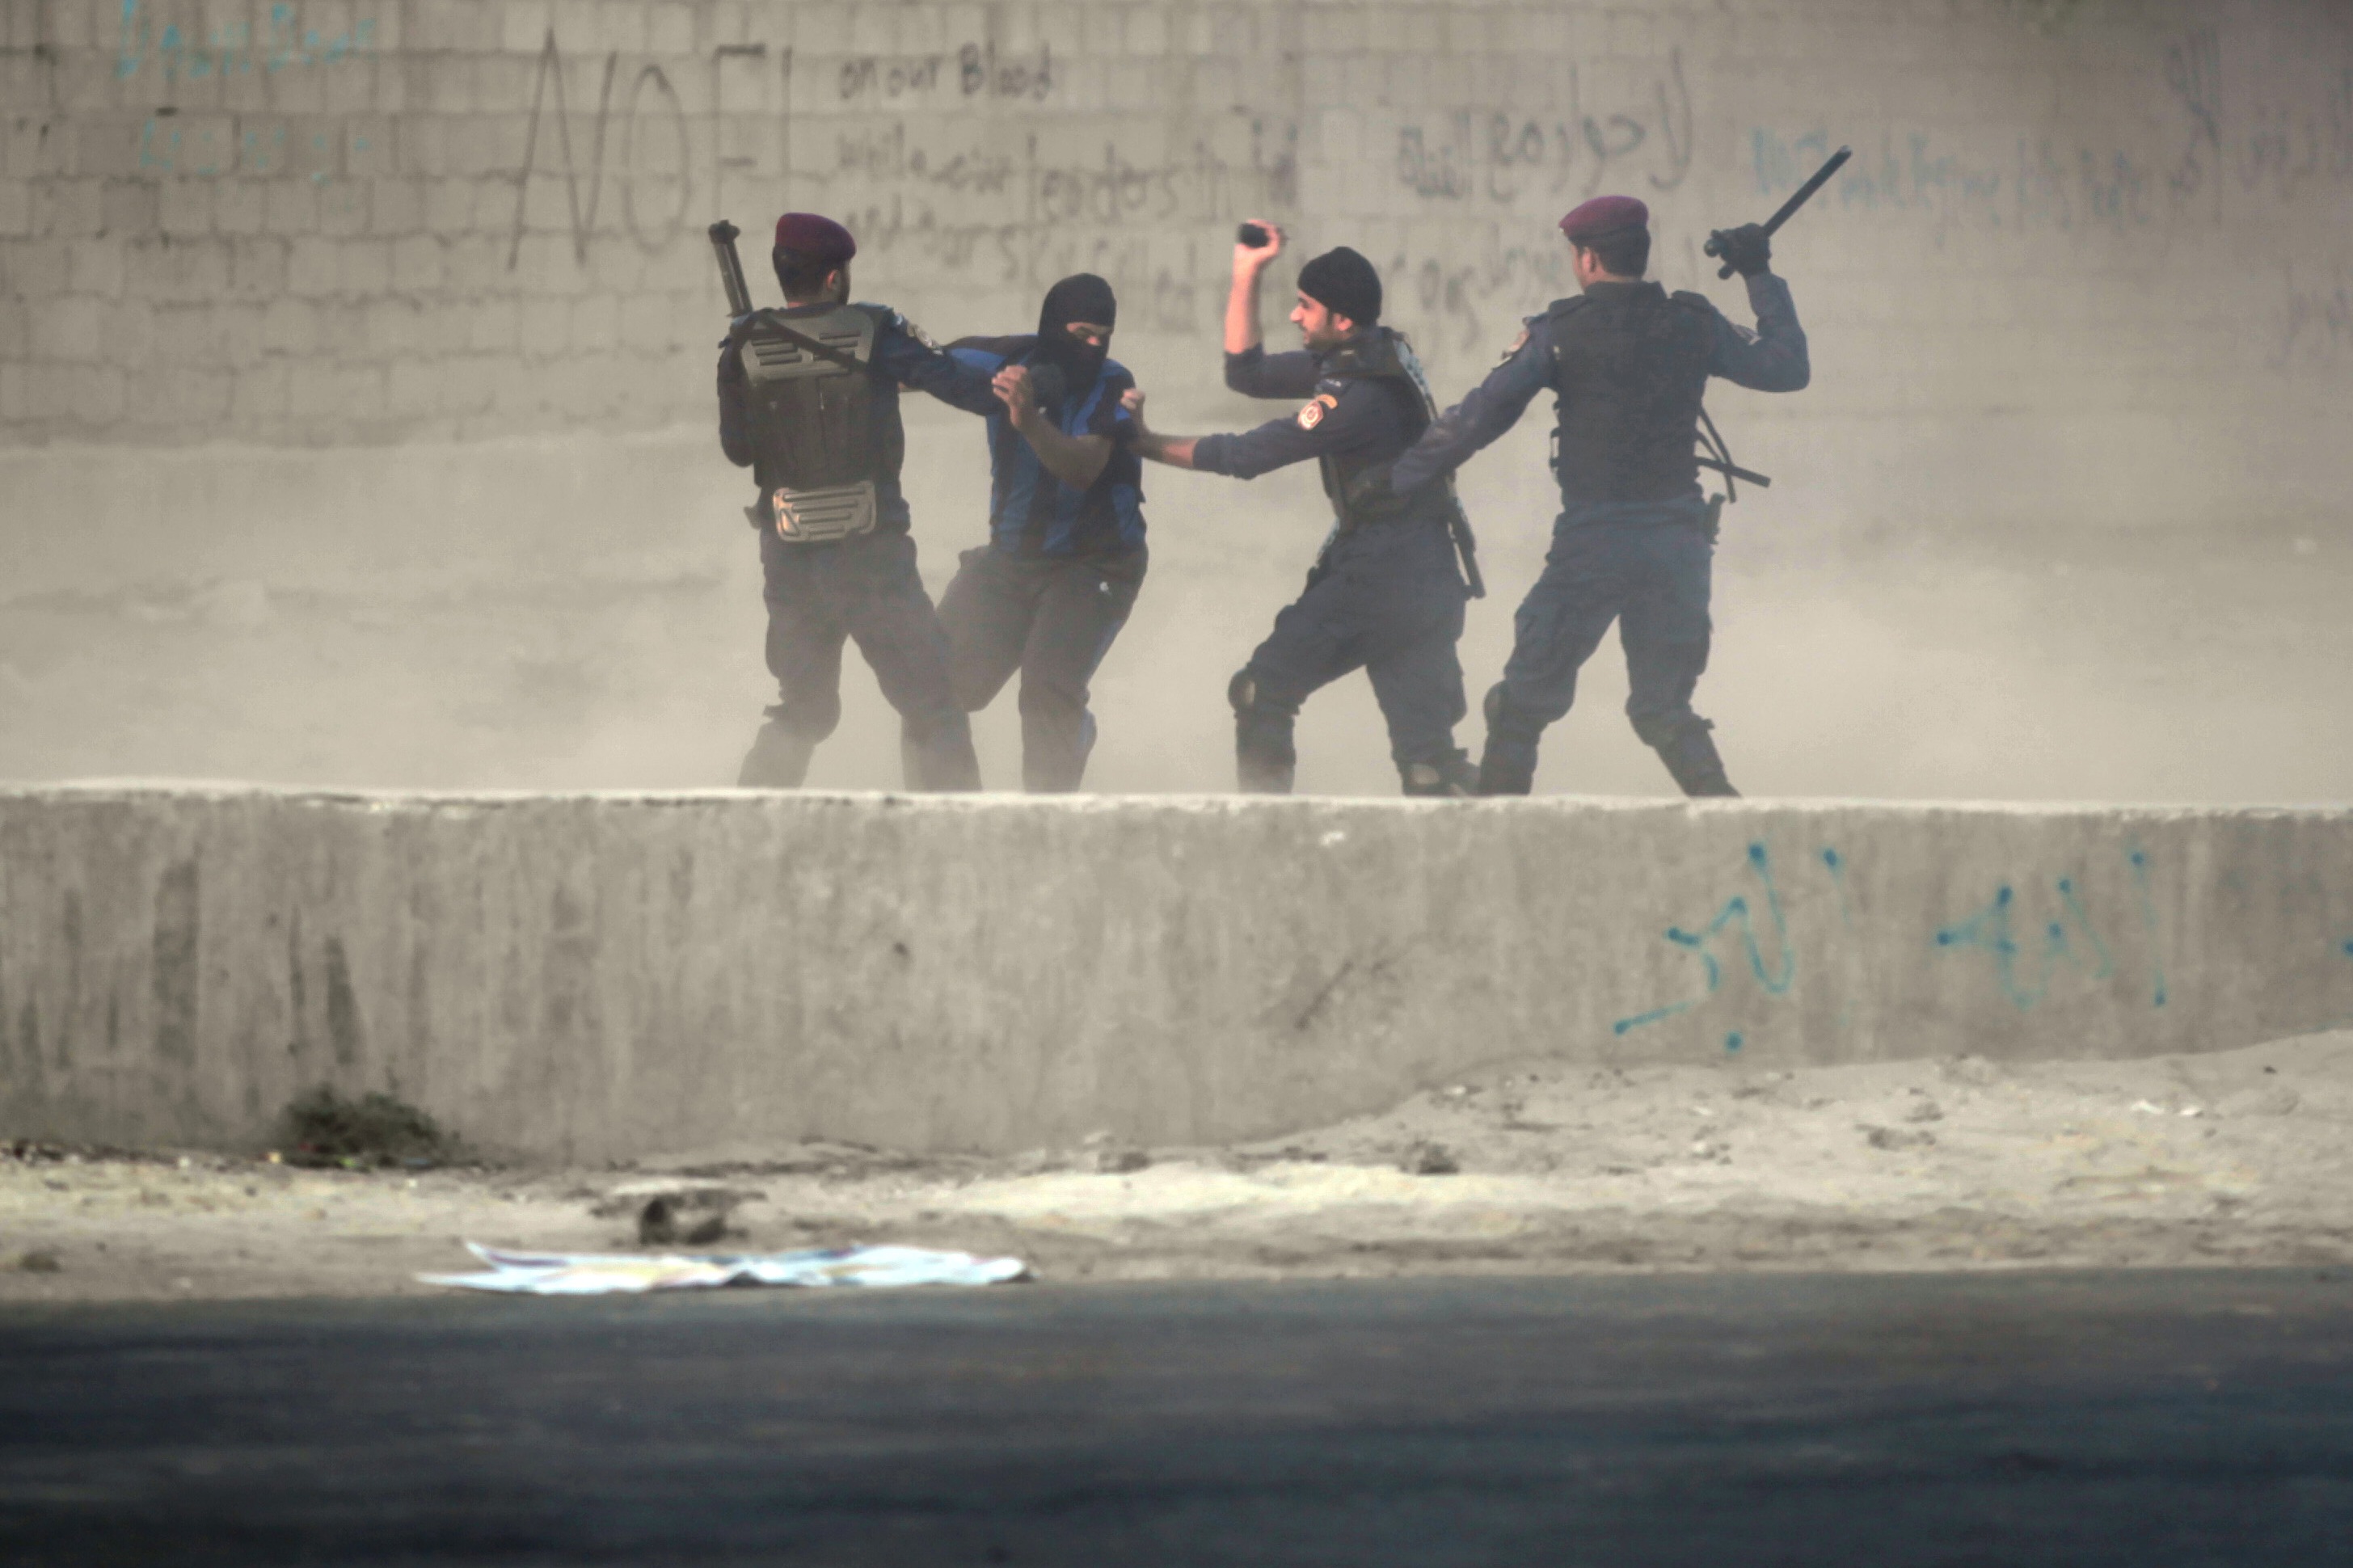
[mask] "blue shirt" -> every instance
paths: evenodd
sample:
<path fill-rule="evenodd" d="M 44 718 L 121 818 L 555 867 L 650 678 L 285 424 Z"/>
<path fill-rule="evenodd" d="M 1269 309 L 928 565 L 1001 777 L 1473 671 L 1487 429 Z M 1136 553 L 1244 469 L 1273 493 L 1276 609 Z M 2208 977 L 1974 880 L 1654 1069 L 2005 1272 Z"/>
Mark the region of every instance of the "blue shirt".
<path fill-rule="evenodd" d="M 1391 485 L 1403 493 L 1453 469 L 1511 428 L 1537 393 L 1552 384 L 1553 358 L 1549 318 L 1527 317 L 1525 331 L 1501 364 L 1459 404 L 1437 419 L 1391 470 Z M 1715 313 L 1715 343 L 1709 373 L 1756 391 L 1778 392 L 1802 390 L 1810 378 L 1807 343 L 1785 281 L 1768 272 L 1746 280 L 1758 328 L 1753 332 Z M 1630 508 L 1654 510 L 1663 503 L 1632 502 Z M 1695 488 L 1690 505 L 1700 505 Z"/>
<path fill-rule="evenodd" d="M 875 481 L 878 531 L 904 533 L 912 518 L 899 481 L 904 442 L 897 394 L 901 384 L 928 393 L 955 407 L 978 415 L 1001 410 L 987 374 L 976 373 L 928 341 L 899 313 L 885 307 L 861 304 L 854 307 L 879 315 L 869 373 L 875 381 L 871 434 L 884 452 L 884 464 Z M 746 406 L 747 382 L 736 350 L 723 341 L 717 373 L 720 442 L 726 458 L 738 467 L 751 467 L 755 459 Z M 835 307 L 818 304 L 786 308 L 779 313 L 787 319 L 828 311 Z"/>
<path fill-rule="evenodd" d="M 987 435 L 991 460 L 990 543 L 997 551 L 1014 554 L 1098 558 L 1124 553 L 1144 544 L 1145 526 L 1142 510 L 1141 462 L 1132 448 L 1133 417 L 1120 404 L 1123 393 L 1135 384 L 1129 371 L 1106 357 L 1091 386 L 1068 390 L 1045 414 L 1066 437 L 1106 436 L 1113 445 L 1103 469 L 1083 491 L 1071 489 L 1047 468 L 998 400 L 987 410 Z M 987 380 L 1008 365 L 1036 365 L 1034 334 L 1009 337 L 965 339 L 949 345 L 948 356 Z"/>

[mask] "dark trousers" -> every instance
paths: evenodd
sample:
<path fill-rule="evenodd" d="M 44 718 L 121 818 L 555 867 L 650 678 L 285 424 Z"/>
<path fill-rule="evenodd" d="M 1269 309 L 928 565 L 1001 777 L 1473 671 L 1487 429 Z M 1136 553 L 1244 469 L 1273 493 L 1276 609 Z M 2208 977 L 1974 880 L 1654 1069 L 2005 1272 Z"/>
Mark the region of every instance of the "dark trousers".
<path fill-rule="evenodd" d="M 1035 794 L 1078 790 L 1097 733 L 1089 705 L 1090 681 L 1133 609 L 1147 563 L 1144 549 L 1105 561 L 1018 555 L 984 546 L 963 553 L 958 573 L 943 595 L 939 614 L 950 647 L 949 669 L 955 700 L 966 712 L 978 711 L 991 702 L 1018 668 L 1021 678 L 1018 699 L 1022 724 L 1024 788 Z"/>
<path fill-rule="evenodd" d="M 1295 772 L 1294 720 L 1305 699 L 1318 689 L 1361 668 L 1367 673 L 1389 731 L 1392 754 L 1409 794 L 1435 793 L 1466 768 L 1452 734 L 1467 710 L 1456 645 L 1463 629 L 1466 590 L 1457 567 L 1452 542 L 1442 525 L 1401 521 L 1357 528 L 1335 542 L 1300 598 L 1279 613 L 1270 637 L 1258 647 L 1229 691 L 1236 711 L 1239 782 L 1245 792 L 1288 793 Z"/>
<path fill-rule="evenodd" d="M 1514 646 L 1503 678 L 1487 698 L 1488 739 L 1482 767 L 1482 790 L 1491 794 L 1525 794 L 1532 784 L 1542 730 L 1570 711 L 1579 670 L 1615 619 L 1628 662 L 1630 695 L 1625 710 L 1640 739 L 1659 752 L 1679 784 L 1690 794 L 1731 794 L 1708 731 L 1713 727 L 1690 706 L 1695 686 L 1708 661 L 1713 544 L 1702 528 L 1689 522 L 1559 524 L 1543 572 L 1516 613 Z"/>
<path fill-rule="evenodd" d="M 833 731 L 840 717 L 839 679 L 844 642 L 853 639 L 902 722 L 902 760 L 907 787 L 915 790 L 974 790 L 979 784 L 967 717 L 955 700 L 948 674 L 946 640 L 915 568 L 915 543 L 903 533 L 877 531 L 832 543 L 789 545 L 765 529 L 759 533 L 768 622 L 765 655 L 781 694 L 744 763 L 739 783 L 751 787 L 797 788 L 816 746 Z"/>

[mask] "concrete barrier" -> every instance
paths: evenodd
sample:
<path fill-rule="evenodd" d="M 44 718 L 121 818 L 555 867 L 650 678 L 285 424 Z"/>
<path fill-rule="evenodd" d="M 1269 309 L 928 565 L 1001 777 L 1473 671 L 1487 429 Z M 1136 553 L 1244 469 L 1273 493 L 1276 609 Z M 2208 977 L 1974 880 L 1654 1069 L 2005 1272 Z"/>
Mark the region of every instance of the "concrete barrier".
<path fill-rule="evenodd" d="M 1265 1136 L 1375 1109 L 1482 1062 L 1535 1053 L 1597 1063 L 1853 1061 L 1974 1052 L 1998 1058 L 2129 1056 L 2232 1047 L 2353 1021 L 2353 811 L 1914 806 L 1860 803 L 1641 803 L 1560 798 L 1506 803 L 709 794 L 653 796 L 342 795 L 106 785 L 0 791 L 0 1134 L 149 1143 L 251 1145 L 288 1098 L 314 1083 L 397 1091 L 488 1148 L 578 1161 L 821 1137 L 923 1150 L 1016 1150 L 1104 1131 L 1155 1144 Z"/>

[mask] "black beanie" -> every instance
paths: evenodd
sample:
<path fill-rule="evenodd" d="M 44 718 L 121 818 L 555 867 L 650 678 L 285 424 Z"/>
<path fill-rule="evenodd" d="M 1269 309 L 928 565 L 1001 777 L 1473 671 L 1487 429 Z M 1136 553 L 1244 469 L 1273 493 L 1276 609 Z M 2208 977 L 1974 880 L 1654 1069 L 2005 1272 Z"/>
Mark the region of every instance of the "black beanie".
<path fill-rule="evenodd" d="M 1298 290 L 1361 326 L 1377 323 L 1382 303 L 1382 287 L 1375 268 L 1362 255 L 1343 245 L 1309 260 L 1298 273 Z"/>
<path fill-rule="evenodd" d="M 1042 304 L 1039 328 L 1040 334 L 1060 334 L 1070 322 L 1081 321 L 1110 328 L 1115 326 L 1116 301 L 1111 284 L 1100 277 L 1087 272 L 1064 278 L 1050 288 Z"/>

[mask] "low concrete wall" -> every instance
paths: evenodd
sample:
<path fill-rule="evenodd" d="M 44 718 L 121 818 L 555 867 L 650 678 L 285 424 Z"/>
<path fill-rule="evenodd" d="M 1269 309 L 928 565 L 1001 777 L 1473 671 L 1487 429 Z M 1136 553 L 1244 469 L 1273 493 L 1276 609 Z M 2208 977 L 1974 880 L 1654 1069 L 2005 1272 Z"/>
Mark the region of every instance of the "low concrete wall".
<path fill-rule="evenodd" d="M 1157 1144 L 1264 1136 L 1373 1109 L 1481 1062 L 1535 1053 L 1599 1063 L 1848 1061 L 1970 1052 L 1998 1057 L 2116 1057 L 2233 1047 L 2353 1020 L 2353 812 L 1537 801 L 1481 804 L 716 794 L 649 797 L 353 796 L 93 785 L 0 793 L 0 1134 L 234 1145 L 262 1138 L 277 1108 L 307 1085 L 394 1089 L 488 1147 L 580 1161 L 818 1136 L 917 1149 L 1016 1150 L 1103 1130 Z"/>

